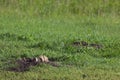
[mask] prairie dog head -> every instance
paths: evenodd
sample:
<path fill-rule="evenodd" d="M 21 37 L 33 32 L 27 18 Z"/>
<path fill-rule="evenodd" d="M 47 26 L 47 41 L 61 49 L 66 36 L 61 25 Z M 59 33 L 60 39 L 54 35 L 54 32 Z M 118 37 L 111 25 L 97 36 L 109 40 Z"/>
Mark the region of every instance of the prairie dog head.
<path fill-rule="evenodd" d="M 42 61 L 40 62 L 49 62 L 48 57 L 47 57 L 43 55 L 42 55 L 40 57 L 39 55 L 39 59 Z"/>

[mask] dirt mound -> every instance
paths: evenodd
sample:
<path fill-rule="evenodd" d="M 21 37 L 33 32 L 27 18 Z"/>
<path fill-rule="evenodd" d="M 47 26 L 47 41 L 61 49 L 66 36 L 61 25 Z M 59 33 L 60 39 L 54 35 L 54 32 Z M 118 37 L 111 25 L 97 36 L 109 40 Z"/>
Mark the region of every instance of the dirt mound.
<path fill-rule="evenodd" d="M 84 41 L 76 42 L 78 41 L 72 43 L 74 44 L 72 45 L 77 46 L 88 46 L 88 43 Z"/>
<path fill-rule="evenodd" d="M 96 49 L 101 49 L 103 46 L 100 44 L 94 43 L 90 43 L 83 41 L 76 41 L 72 43 L 73 46 L 77 46 L 88 47 L 92 47 Z"/>
<path fill-rule="evenodd" d="M 55 67 L 59 67 L 60 65 L 55 62 L 51 61 L 50 62 L 47 56 L 41 55 L 41 56 L 33 58 L 22 58 L 18 60 L 16 60 L 16 62 L 17 66 L 13 67 L 11 67 L 8 69 L 9 71 L 20 72 L 28 71 L 30 68 L 30 66 L 34 66 L 42 64 L 48 64 Z"/>

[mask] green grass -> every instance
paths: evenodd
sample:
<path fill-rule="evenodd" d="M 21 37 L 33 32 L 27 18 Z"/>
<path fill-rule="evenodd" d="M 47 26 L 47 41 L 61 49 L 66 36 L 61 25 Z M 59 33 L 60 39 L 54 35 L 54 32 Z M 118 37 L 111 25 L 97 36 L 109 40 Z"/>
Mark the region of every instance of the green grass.
<path fill-rule="evenodd" d="M 7 17 L 4 16 L 0 16 L 0 72 L 0 76 L 1 80 L 9 80 L 7 79 L 16 80 L 22 80 L 20 79 L 27 80 L 59 80 L 119 80 L 120 76 L 120 44 L 120 38 L 119 34 L 120 26 L 119 19 L 115 18 L 105 17 L 107 18 L 99 17 L 68 17 L 60 16 L 62 17 L 40 18 L 41 17 L 35 18 L 26 18 L 28 17 L 23 18 L 11 16 Z M 61 62 L 62 66 L 57 68 L 49 65 L 43 65 L 39 66 L 31 67 L 29 71 L 23 73 L 21 72 L 14 72 L 5 70 L 5 68 L 7 68 L 10 66 L 14 66 L 14 64 L 10 64 L 8 63 L 24 56 L 31 57 L 39 56 L 37 55 L 45 55 L 49 57 L 50 58 L 55 58 L 57 62 Z M 97 50 L 93 48 L 75 47 L 71 46 L 72 42 L 74 42 L 75 41 L 85 41 L 89 43 L 97 43 L 103 45 L 102 49 Z"/>
<path fill-rule="evenodd" d="M 117 16 L 117 18 L 120 14 L 120 1 L 118 0 L 96 0 L 98 1 L 94 0 L 66 0 L 68 1 L 64 0 L 35 0 L 37 1 L 28 0 L 22 1 L 24 0 L 1 0 L 0 3 L 0 14 L 5 15 L 10 14 L 8 15 L 28 16 L 49 16 L 53 15 L 51 16 L 66 15 L 64 14 L 69 15 L 79 15 L 96 16 L 96 15 L 99 16 Z"/>

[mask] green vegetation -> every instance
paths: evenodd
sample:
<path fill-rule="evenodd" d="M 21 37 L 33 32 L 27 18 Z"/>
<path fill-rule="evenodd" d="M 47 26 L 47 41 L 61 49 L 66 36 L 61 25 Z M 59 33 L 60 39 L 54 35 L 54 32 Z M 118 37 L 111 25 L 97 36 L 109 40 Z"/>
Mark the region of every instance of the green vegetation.
<path fill-rule="evenodd" d="M 30 16 L 49 16 L 53 15 L 51 16 L 66 15 L 68 16 L 73 15 L 77 15 L 84 16 L 82 15 L 96 16 L 94 15 L 101 16 L 119 16 L 120 14 L 120 1 L 118 0 L 35 0 L 37 1 L 28 0 L 22 1 L 24 0 L 1 0 L 0 3 L 0 13 L 4 13 L 4 15 L 10 14 L 8 15 L 27 16 L 25 15 Z"/>
<path fill-rule="evenodd" d="M 10 0 L 4 1 L 6 0 L 1 0 L 0 5 L 0 79 L 3 80 L 119 80 L 120 78 L 120 21 L 120 4 L 119 6 L 120 1 L 118 0 L 70 0 L 38 0 L 31 2 L 29 2 L 33 0 Z M 54 67 L 47 64 L 35 66 L 32 66 L 29 71 L 23 72 L 16 72 L 7 70 L 10 66 L 14 66 L 14 61 L 22 57 L 34 57 L 41 55 L 45 55 L 49 58 L 54 58 L 56 62 L 60 63 L 62 65 L 59 67 Z M 73 45 L 73 42 L 79 42 L 84 41 L 90 43 L 88 44 L 94 43 L 102 45 L 102 48 L 98 49 L 92 47 L 76 46 Z"/>

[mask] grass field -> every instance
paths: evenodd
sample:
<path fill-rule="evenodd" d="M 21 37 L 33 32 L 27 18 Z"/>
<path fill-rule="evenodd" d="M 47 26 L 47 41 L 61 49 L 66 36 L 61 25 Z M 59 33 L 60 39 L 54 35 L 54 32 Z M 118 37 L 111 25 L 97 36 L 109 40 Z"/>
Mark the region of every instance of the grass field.
<path fill-rule="evenodd" d="M 8 79 L 15 80 L 22 80 L 20 79 L 27 80 L 50 80 L 48 79 L 55 80 L 53 79 L 64 80 L 77 80 L 81 79 L 90 80 L 96 79 L 94 80 L 119 80 L 120 76 L 120 44 L 120 38 L 119 34 L 120 26 L 119 19 L 115 18 L 105 18 L 105 19 L 101 17 L 77 17 L 65 18 L 60 17 L 54 18 L 25 18 L 9 17 L 1 16 L 0 19 L 0 72 L 0 76 L 1 80 L 10 80 Z M 30 57 L 34 57 L 40 55 L 45 55 L 49 57 L 50 58 L 55 58 L 57 62 L 60 62 L 62 66 L 60 67 L 53 67 L 49 65 L 47 65 L 31 67 L 29 71 L 22 73 L 23 72 L 18 72 L 8 71 L 4 69 L 10 66 L 12 66 L 15 64 L 9 64 L 10 61 L 13 61 L 25 56 Z M 104 46 L 100 49 L 88 48 L 80 46 L 76 47 L 71 46 L 72 42 L 74 42 L 75 41 L 85 41 L 89 43 L 95 43 L 103 45 Z"/>
<path fill-rule="evenodd" d="M 17 9 L 15 11 L 15 7 L 9 5 L 9 10 L 4 4 L 0 9 L 0 63 L 0 80 L 119 80 L 120 78 L 120 23 L 120 17 L 117 11 L 119 8 L 114 11 L 113 7 L 115 4 L 118 5 L 114 8 L 116 8 L 119 6 L 117 2 L 118 1 L 119 3 L 119 0 L 115 0 L 113 6 L 111 5 L 114 13 L 110 13 L 110 15 L 106 16 L 109 12 L 111 12 L 109 7 L 105 6 L 104 10 L 105 9 L 109 10 L 107 14 L 105 11 L 105 15 L 100 15 L 94 13 L 90 15 L 89 13 L 88 16 L 86 11 L 84 14 L 86 15 L 80 15 L 83 14 L 84 13 L 77 12 L 79 14 L 74 13 L 74 12 L 69 14 L 65 13 L 56 13 L 56 16 L 54 10 L 51 16 L 47 14 L 43 16 L 37 15 L 31 12 L 34 7 L 29 7 L 31 8 L 30 13 L 28 16 L 26 11 L 24 15 L 24 11 Z M 35 66 L 31 66 L 29 70 L 24 72 L 17 72 L 8 70 L 9 66 L 10 67 L 16 66 L 15 61 L 21 58 L 26 57 L 31 58 L 39 56 L 40 55 L 45 55 L 49 58 L 52 59 L 60 65 L 59 67 L 55 67 L 48 64 L 44 64 Z M 98 49 L 95 47 L 90 46 L 76 45 L 73 43 L 78 42 L 83 42 L 81 41 L 86 42 L 89 44 L 103 45 Z M 84 9 L 88 12 L 89 8 L 90 7 L 88 7 Z M 26 5 L 21 3 L 22 8 L 24 9 L 23 5 Z M 75 5 L 78 3 L 73 1 Z M 91 11 L 95 12 L 94 11 L 94 9 L 90 10 Z M 96 6 L 91 6 L 92 8 Z M 41 6 L 45 6 L 47 5 L 43 5 Z M 45 14 L 44 12 L 43 10 L 43 14 Z M 50 0 L 53 1 L 55 0 Z M 43 3 L 46 4 L 48 3 Z"/>

